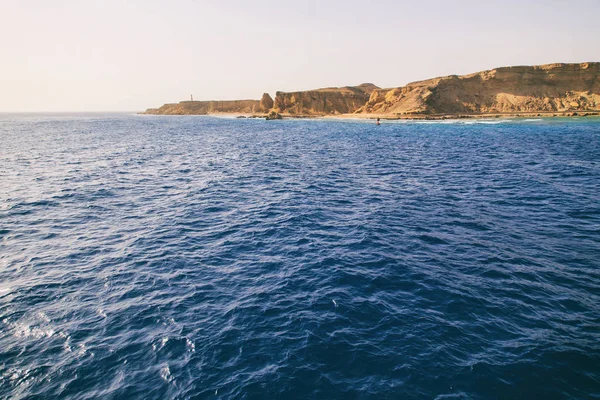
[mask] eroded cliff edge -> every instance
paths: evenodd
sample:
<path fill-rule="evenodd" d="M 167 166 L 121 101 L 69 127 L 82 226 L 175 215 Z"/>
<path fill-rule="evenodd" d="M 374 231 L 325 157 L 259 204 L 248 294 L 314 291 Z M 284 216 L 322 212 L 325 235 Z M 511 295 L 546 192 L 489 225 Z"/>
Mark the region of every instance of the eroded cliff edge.
<path fill-rule="evenodd" d="M 363 107 L 370 97 L 374 90 L 379 89 L 376 85 L 366 83 L 357 86 L 337 87 L 319 89 L 306 91 L 290 92 L 277 92 L 274 101 L 273 109 L 277 112 L 286 115 L 314 116 L 346 114 L 353 113 Z"/>
<path fill-rule="evenodd" d="M 543 113 L 577 111 L 595 111 L 600 109 L 600 63 L 583 63 L 579 64 L 553 64 L 534 66 L 504 67 L 462 76 L 455 75 L 414 82 L 402 87 L 374 90 L 366 104 L 356 113 L 404 116 L 416 115 L 463 114 L 490 114 Z"/>

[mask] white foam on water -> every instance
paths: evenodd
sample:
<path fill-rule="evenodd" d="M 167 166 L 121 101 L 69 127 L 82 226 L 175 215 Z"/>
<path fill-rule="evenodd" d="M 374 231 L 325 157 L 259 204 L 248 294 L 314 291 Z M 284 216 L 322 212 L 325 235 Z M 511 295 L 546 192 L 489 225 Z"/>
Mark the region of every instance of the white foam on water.
<path fill-rule="evenodd" d="M 332 300 L 332 301 L 334 305 L 336 309 L 338 306 L 337 302 L 334 300 Z"/>
<path fill-rule="evenodd" d="M 512 120 L 506 119 L 503 119 L 499 120 L 479 120 L 463 121 L 462 123 L 466 125 L 482 124 L 487 125 L 496 125 L 505 123 L 512 122 Z"/>
<path fill-rule="evenodd" d="M 43 312 L 39 312 L 36 314 L 38 318 L 47 323 L 51 322 L 51 319 Z"/>
<path fill-rule="evenodd" d="M 103 318 L 107 318 L 107 314 L 106 313 L 103 309 L 99 308 L 100 309 L 96 309 L 98 310 L 96 311 L 99 316 Z"/>
<path fill-rule="evenodd" d="M 406 119 L 399 119 L 395 120 L 382 120 L 381 123 L 384 124 L 406 124 L 414 122 L 414 121 Z"/>
<path fill-rule="evenodd" d="M 10 369 L 3 373 L 0 377 L 0 381 L 10 381 L 12 382 L 20 380 L 28 375 L 30 371 L 29 369 L 11 368 Z"/>
<path fill-rule="evenodd" d="M 539 118 L 537 119 L 525 119 L 524 122 L 536 122 L 543 121 L 543 119 Z"/>
<path fill-rule="evenodd" d="M 86 344 L 79 344 L 77 347 L 76 355 L 80 357 L 86 354 L 87 353 L 87 349 L 85 345 Z"/>
<path fill-rule="evenodd" d="M 33 327 L 23 323 L 9 323 L 8 325 L 14 330 L 13 335 L 19 338 L 33 338 L 35 339 L 50 338 L 56 333 L 54 329 L 48 328 L 37 327 L 33 326 Z"/>
<path fill-rule="evenodd" d="M 71 351 L 71 348 L 69 344 L 70 336 L 66 333 L 60 331 L 50 324 L 52 320 L 46 313 L 39 311 L 32 315 L 35 322 L 27 321 L 10 322 L 10 318 L 3 319 L 2 322 L 8 329 L 15 338 L 24 339 L 28 339 L 43 340 L 57 337 L 65 339 L 63 347 L 66 351 Z"/>
<path fill-rule="evenodd" d="M 64 341 L 63 347 L 66 352 L 72 352 L 72 349 L 70 345 L 70 341 L 71 339 L 69 335 L 61 332 L 59 335 L 61 338 L 65 338 L 65 343 Z"/>
<path fill-rule="evenodd" d="M 10 294 L 12 291 L 11 287 L 0 287 L 0 298 L 4 297 Z"/>
<path fill-rule="evenodd" d="M 226 119 L 237 119 L 238 117 L 238 115 L 228 114 L 210 114 L 212 115 L 208 115 L 213 118 Z M 243 115 L 241 116 L 245 116 L 247 115 Z M 247 117 L 246 119 L 248 119 Z"/>
<path fill-rule="evenodd" d="M 511 122 L 513 121 L 509 119 L 470 119 L 466 120 L 462 119 L 451 119 L 447 120 L 437 120 L 415 121 L 409 121 L 416 124 L 433 125 L 437 124 L 440 125 L 453 125 L 457 124 L 461 125 L 465 125 L 486 124 L 493 125 Z"/>
<path fill-rule="evenodd" d="M 152 348 L 155 352 L 162 349 L 166 344 L 169 340 L 169 338 L 167 337 L 162 337 L 159 344 L 156 343 L 152 344 Z"/>
<path fill-rule="evenodd" d="M 437 124 L 449 124 L 447 125 L 457 124 L 461 122 L 462 121 L 456 120 L 432 120 L 428 121 L 414 121 L 415 124 L 422 124 L 426 125 Z"/>
<path fill-rule="evenodd" d="M 187 348 L 189 352 L 195 352 L 195 344 L 188 338 L 186 338 L 186 348 Z"/>
<path fill-rule="evenodd" d="M 164 367 L 160 370 L 160 376 L 165 382 L 170 383 L 172 380 L 173 382 L 173 376 L 172 378 L 170 370 L 168 366 Z"/>

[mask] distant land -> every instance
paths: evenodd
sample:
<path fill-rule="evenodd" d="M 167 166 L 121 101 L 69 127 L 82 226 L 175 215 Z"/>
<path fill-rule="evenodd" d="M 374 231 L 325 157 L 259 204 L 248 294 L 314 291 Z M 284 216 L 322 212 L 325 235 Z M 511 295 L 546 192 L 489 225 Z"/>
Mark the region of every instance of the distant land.
<path fill-rule="evenodd" d="M 332 117 L 403 119 L 432 119 L 509 116 L 575 116 L 600 115 L 600 62 L 588 62 L 576 64 L 559 63 L 535 66 L 503 67 L 461 76 L 453 75 L 410 83 L 401 87 L 383 89 L 369 83 L 353 86 L 327 88 L 294 92 L 277 92 L 274 99 L 266 92 L 260 100 L 204 101 L 184 101 L 146 110 L 143 114 L 166 115 L 213 115 L 226 114 L 251 117 Z"/>

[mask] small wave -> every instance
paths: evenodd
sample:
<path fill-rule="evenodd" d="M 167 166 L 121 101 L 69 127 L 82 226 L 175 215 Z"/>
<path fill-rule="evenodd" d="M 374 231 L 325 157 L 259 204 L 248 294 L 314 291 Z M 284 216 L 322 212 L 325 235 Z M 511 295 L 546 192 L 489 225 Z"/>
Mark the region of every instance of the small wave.
<path fill-rule="evenodd" d="M 13 329 L 15 337 L 24 338 L 33 338 L 38 339 L 47 338 L 51 338 L 57 332 L 51 328 L 32 327 L 22 323 L 10 323 L 9 326 Z"/>
<path fill-rule="evenodd" d="M 64 338 L 65 340 L 63 344 L 63 349 L 67 352 L 72 352 L 72 348 L 70 345 L 70 339 L 71 341 L 70 335 L 69 335 L 62 332 L 60 334 L 59 332 L 59 337 Z"/>
<path fill-rule="evenodd" d="M 169 340 L 169 338 L 167 337 L 162 337 L 159 343 L 153 343 L 152 346 L 153 351 L 155 351 L 155 352 L 160 350 L 166 345 Z"/>
<path fill-rule="evenodd" d="M 12 292 L 12 288 L 10 287 L 0 287 L 0 298 L 4 297 L 8 295 Z"/>
<path fill-rule="evenodd" d="M 87 353 L 87 348 L 85 344 L 81 343 L 77 345 L 77 351 L 75 352 L 77 356 L 81 357 Z"/>
<path fill-rule="evenodd" d="M 478 124 L 489 125 L 495 125 L 507 123 L 514 121 L 510 119 L 492 120 L 487 120 L 483 119 L 481 120 L 476 120 L 464 121 L 462 122 L 466 125 L 474 125 Z"/>
<path fill-rule="evenodd" d="M 452 125 L 461 123 L 461 121 L 457 120 L 429 120 L 425 121 L 410 121 L 416 124 L 427 125 L 439 124 L 448 125 Z"/>
<path fill-rule="evenodd" d="M 37 317 L 46 323 L 52 322 L 51 321 L 51 319 L 43 312 L 39 312 L 35 315 L 37 315 Z"/>
<path fill-rule="evenodd" d="M 189 352 L 195 352 L 195 344 L 188 338 L 186 338 L 186 348 L 187 348 Z"/>
<path fill-rule="evenodd" d="M 166 366 L 160 369 L 160 376 L 164 381 L 168 383 L 172 382 L 174 378 L 172 377 L 171 372 L 169 366 Z"/>
<path fill-rule="evenodd" d="M 441 245 L 448 244 L 448 242 L 438 237 L 430 235 L 420 235 L 418 238 L 424 242 L 435 245 Z"/>
<path fill-rule="evenodd" d="M 9 382 L 12 384 L 22 381 L 30 374 L 30 370 L 28 369 L 15 368 L 11 368 L 4 372 L 0 376 L 0 382 Z"/>
<path fill-rule="evenodd" d="M 77 357 L 81 357 L 89 353 L 87 347 L 84 343 L 79 343 L 73 348 L 74 345 L 71 344 L 71 336 L 62 332 L 58 335 L 65 340 L 62 347 L 68 353 L 73 353 Z M 94 353 L 89 354 L 93 357 Z"/>
<path fill-rule="evenodd" d="M 505 120 L 491 121 L 481 120 L 483 121 L 478 121 L 478 123 L 483 124 L 491 125 L 495 125 L 507 123 L 513 122 L 513 120 Z"/>
<path fill-rule="evenodd" d="M 514 120 L 510 119 L 450 119 L 448 120 L 438 120 L 416 121 L 410 121 L 416 124 L 433 125 L 433 124 L 440 125 L 475 125 L 479 124 L 490 125 L 496 125 L 511 122 Z"/>

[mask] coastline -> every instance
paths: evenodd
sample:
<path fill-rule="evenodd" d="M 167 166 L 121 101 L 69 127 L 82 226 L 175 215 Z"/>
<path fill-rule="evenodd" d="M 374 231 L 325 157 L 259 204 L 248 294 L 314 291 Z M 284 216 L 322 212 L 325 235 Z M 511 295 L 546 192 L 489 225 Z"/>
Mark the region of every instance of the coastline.
<path fill-rule="evenodd" d="M 384 114 L 341 114 L 323 115 L 301 114 L 279 114 L 282 119 L 316 119 L 339 120 L 374 120 L 378 119 L 392 121 L 396 120 L 419 121 L 423 120 L 427 121 L 446 120 L 477 119 L 492 119 L 509 118 L 513 119 L 548 118 L 570 118 L 593 117 L 600 117 L 600 110 L 575 110 L 567 112 L 541 112 L 519 113 L 489 113 L 467 114 L 412 114 L 406 115 Z M 268 114 L 228 113 L 186 114 L 156 114 L 140 112 L 137 115 L 172 116 L 208 116 L 232 119 L 265 119 Z"/>
<path fill-rule="evenodd" d="M 324 116 L 324 118 L 345 119 L 368 119 L 395 120 L 446 120 L 469 119 L 486 119 L 509 118 L 542 118 L 565 117 L 581 117 L 600 116 L 600 110 L 576 110 L 567 112 L 550 112 L 506 113 L 488 113 L 466 114 L 411 114 L 405 115 L 383 114 L 345 114 L 329 116 Z"/>
<path fill-rule="evenodd" d="M 143 113 L 159 115 L 219 115 L 243 118 L 254 117 L 264 117 L 268 119 L 297 118 L 366 119 L 401 120 L 432 120 L 490 118 L 520 118 L 583 117 L 600 115 L 600 62 L 560 63 L 531 66 L 501 67 L 466 75 L 450 75 L 410 83 L 404 86 L 388 88 L 381 88 L 371 83 L 365 83 L 355 86 L 333 87 L 291 92 L 278 91 L 274 98 L 265 92 L 260 100 L 230 100 L 182 101 L 178 103 L 168 103 L 158 108 L 149 108 Z"/>

